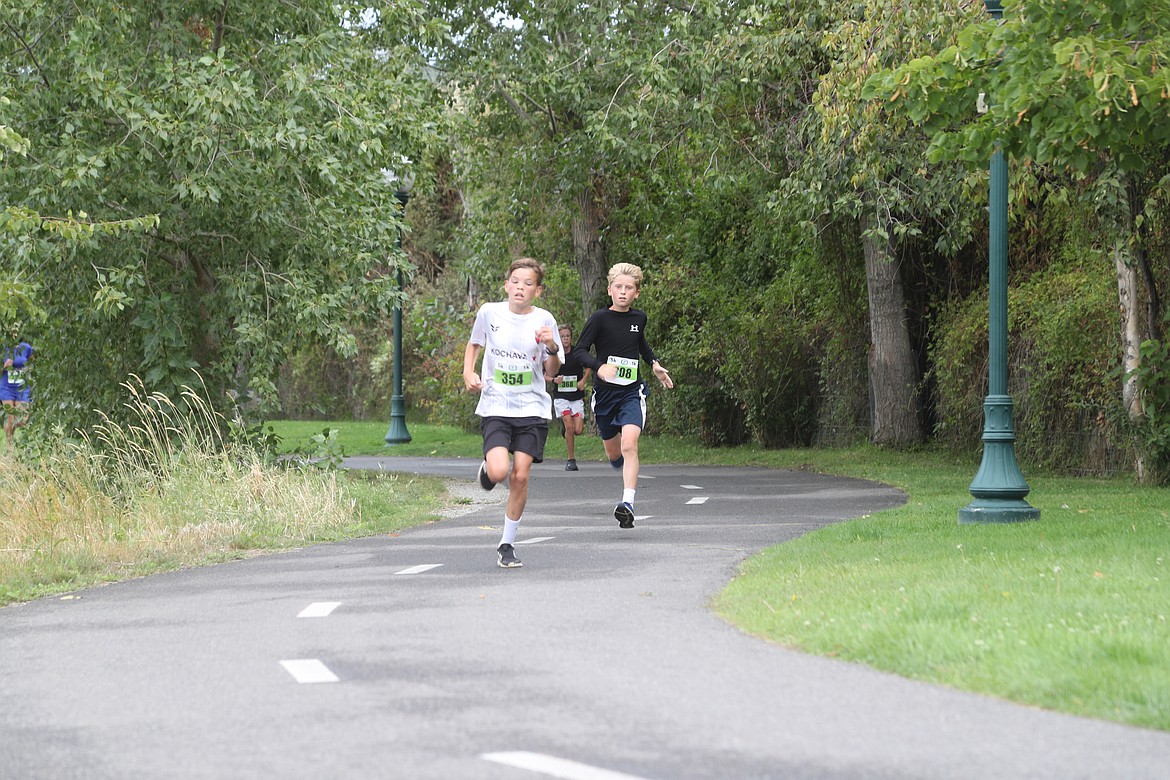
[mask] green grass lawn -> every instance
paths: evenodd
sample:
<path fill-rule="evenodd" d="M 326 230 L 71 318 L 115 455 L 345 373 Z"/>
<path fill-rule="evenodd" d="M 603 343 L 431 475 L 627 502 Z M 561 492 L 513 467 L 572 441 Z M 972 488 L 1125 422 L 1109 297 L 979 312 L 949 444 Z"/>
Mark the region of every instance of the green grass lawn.
<path fill-rule="evenodd" d="M 1170 491 L 1134 486 L 1128 479 L 1072 479 L 1025 472 L 1033 491 L 1027 500 L 1042 512 L 1039 522 L 1005 525 L 958 525 L 956 513 L 972 499 L 967 490 L 979 463 L 928 452 L 896 453 L 865 447 L 837 450 L 705 449 L 693 441 L 648 435 L 641 440 L 643 461 L 803 468 L 879 481 L 899 487 L 910 495 L 907 505 L 822 529 L 755 555 L 713 603 L 717 613 L 749 632 L 799 650 L 855 661 L 902 675 L 1056 710 L 1165 730 L 1170 728 L 1170 570 Z M 479 436 L 448 427 L 411 424 L 412 443 L 388 447 L 382 442 L 388 423 L 274 423 L 288 443 L 335 426 L 346 454 L 390 454 L 476 457 L 481 452 Z M 587 435 L 578 441 L 578 460 L 603 459 L 599 440 Z M 564 458 L 564 441 L 550 436 L 548 459 Z"/>

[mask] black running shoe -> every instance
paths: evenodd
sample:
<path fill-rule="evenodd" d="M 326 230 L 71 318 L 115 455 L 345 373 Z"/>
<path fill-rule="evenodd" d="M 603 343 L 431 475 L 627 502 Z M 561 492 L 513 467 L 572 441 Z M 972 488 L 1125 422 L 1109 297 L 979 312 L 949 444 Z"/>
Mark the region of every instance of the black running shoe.
<path fill-rule="evenodd" d="M 478 479 L 481 486 L 485 491 L 490 491 L 494 488 L 496 483 L 492 482 L 486 471 L 486 462 L 481 462 L 478 474 Z"/>
<path fill-rule="evenodd" d="M 513 545 L 504 543 L 500 545 L 497 550 L 498 556 L 498 566 L 502 568 L 517 568 L 523 565 L 521 561 L 515 556 Z"/>
<path fill-rule="evenodd" d="M 570 459 L 566 461 L 565 470 L 568 471 L 580 471 L 576 463 L 575 459 Z"/>
<path fill-rule="evenodd" d="M 618 460 L 610 461 L 611 467 L 615 470 L 621 470 L 624 465 L 624 456 L 619 456 Z"/>
<path fill-rule="evenodd" d="M 624 529 L 633 528 L 635 519 L 632 505 L 627 502 L 622 502 L 615 507 L 614 514 L 615 518 L 617 519 L 620 527 Z"/>

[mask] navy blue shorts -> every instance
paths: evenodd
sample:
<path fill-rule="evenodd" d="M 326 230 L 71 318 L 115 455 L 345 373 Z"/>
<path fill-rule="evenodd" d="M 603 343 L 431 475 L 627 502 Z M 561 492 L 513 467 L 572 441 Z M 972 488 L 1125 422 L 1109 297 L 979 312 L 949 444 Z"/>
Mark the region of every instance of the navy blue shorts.
<path fill-rule="evenodd" d="M 27 403 L 31 401 L 31 393 L 27 383 L 12 383 L 8 381 L 9 377 L 6 372 L 3 377 L 0 377 L 0 402 L 22 402 Z"/>
<path fill-rule="evenodd" d="M 510 453 L 522 452 L 532 456 L 535 463 L 541 463 L 548 433 L 548 422 L 545 418 L 533 417 L 514 418 L 510 417 L 484 417 L 481 422 L 481 430 L 483 434 L 483 452 L 485 457 L 489 450 L 499 447 L 506 447 Z"/>
<path fill-rule="evenodd" d="M 629 424 L 644 428 L 646 417 L 646 383 L 640 383 L 636 390 L 610 394 L 596 391 L 592 398 L 592 408 L 601 439 L 608 440 L 620 435 L 623 426 Z"/>

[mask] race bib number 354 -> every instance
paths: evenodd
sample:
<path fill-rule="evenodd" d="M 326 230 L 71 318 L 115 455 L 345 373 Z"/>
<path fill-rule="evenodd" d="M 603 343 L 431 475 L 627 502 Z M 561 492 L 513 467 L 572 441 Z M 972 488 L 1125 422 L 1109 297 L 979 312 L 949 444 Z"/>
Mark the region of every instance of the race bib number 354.
<path fill-rule="evenodd" d="M 532 384 L 533 372 L 531 367 L 523 364 L 499 365 L 494 369 L 494 382 L 506 391 L 525 389 Z"/>

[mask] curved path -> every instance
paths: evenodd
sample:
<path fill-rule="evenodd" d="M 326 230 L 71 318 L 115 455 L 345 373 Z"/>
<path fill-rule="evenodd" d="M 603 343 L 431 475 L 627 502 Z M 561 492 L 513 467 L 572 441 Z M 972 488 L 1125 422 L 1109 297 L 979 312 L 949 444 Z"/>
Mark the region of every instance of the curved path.
<path fill-rule="evenodd" d="M 564 473 L 559 462 L 538 465 L 517 551 L 526 566 L 506 571 L 494 566 L 505 488 L 486 494 L 474 487 L 476 462 L 467 460 L 349 459 L 348 466 L 454 475 L 469 498 L 465 513 L 405 532 L 142 579 L 0 610 L 0 778 L 464 778 L 605 780 L 731 778 L 1164 778 L 1170 735 L 1075 718 L 909 681 L 862 667 L 796 653 L 744 635 L 709 613 L 706 604 L 750 553 L 830 522 L 901 504 L 904 495 L 876 484 L 801 472 L 649 465 L 637 496 L 638 527 L 621 531 L 610 515 L 619 480 L 606 464 L 585 463 L 579 473 Z"/>

